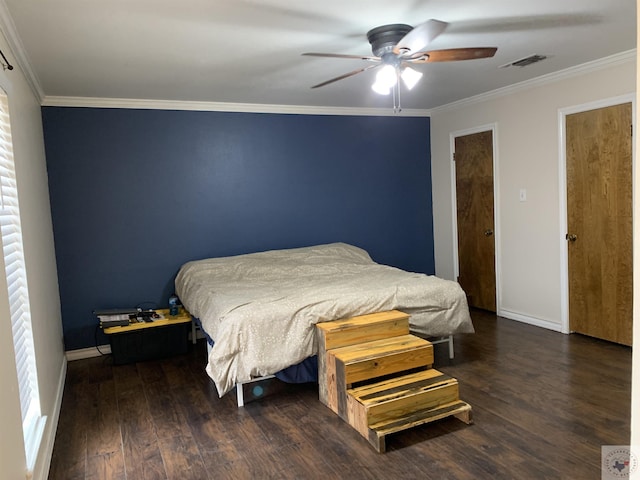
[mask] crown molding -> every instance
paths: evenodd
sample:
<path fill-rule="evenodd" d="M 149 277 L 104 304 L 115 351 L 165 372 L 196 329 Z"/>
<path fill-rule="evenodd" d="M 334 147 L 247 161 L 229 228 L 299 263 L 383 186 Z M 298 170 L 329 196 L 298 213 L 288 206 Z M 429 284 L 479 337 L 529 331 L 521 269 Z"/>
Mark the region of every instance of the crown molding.
<path fill-rule="evenodd" d="M 21 69 L 28 83 L 41 106 L 91 107 L 98 108 L 147 109 L 178 110 L 263 113 L 273 113 L 323 115 L 381 116 L 426 117 L 430 115 L 429 110 L 415 109 L 404 109 L 396 114 L 391 108 L 360 108 L 309 106 L 208 102 L 180 101 L 145 99 L 46 96 L 36 75 L 32 68 L 25 49 L 15 27 L 13 19 L 4 0 L 0 0 L 0 29 L 4 35 L 15 60 L 16 65 Z"/>
<path fill-rule="evenodd" d="M 404 109 L 397 114 L 390 108 L 363 108 L 241 103 L 207 102 L 143 99 L 86 97 L 46 96 L 33 70 L 12 18 L 4 0 L 0 0 L 0 27 L 15 58 L 15 61 L 24 74 L 29 85 L 42 106 L 52 106 L 98 108 L 178 110 L 232 112 L 324 115 L 380 116 L 425 117 L 462 108 L 540 86 L 633 61 L 637 59 L 637 50 L 633 49 L 545 75 L 430 109 Z"/>
<path fill-rule="evenodd" d="M 432 108 L 429 113 L 432 115 L 451 111 L 513 94 L 518 92 L 553 83 L 566 79 L 624 64 L 632 61 L 636 61 L 637 55 L 637 49 L 630 50 L 572 67 L 511 85 L 444 105 Z"/>
<path fill-rule="evenodd" d="M 207 102 L 115 98 L 46 96 L 41 103 L 42 106 L 80 107 L 89 108 L 153 109 L 164 110 L 179 110 L 258 113 L 268 113 L 322 115 L 378 116 L 429 117 L 430 110 L 410 109 L 404 109 L 398 113 L 394 113 L 392 108 L 359 108 L 283 105 L 239 103 Z"/>
<path fill-rule="evenodd" d="M 15 59 L 15 62 L 23 73 L 31 89 L 39 102 L 41 103 L 45 96 L 39 81 L 32 68 L 27 56 L 26 51 L 15 27 L 13 20 L 4 0 L 0 0 L 0 28 Z"/>
<path fill-rule="evenodd" d="M 47 106 L 102 108 L 143 109 L 209 111 L 257 113 L 272 113 L 318 115 L 384 116 L 426 117 L 470 106 L 562 80 L 620 65 L 636 60 L 637 50 L 633 49 L 538 77 L 444 105 L 428 109 L 404 109 L 397 114 L 390 108 L 361 108 L 263 104 L 183 101 L 142 99 L 52 96 L 42 96 L 41 106 Z M 0 4 L 4 4 L 4 0 L 0 0 Z"/>

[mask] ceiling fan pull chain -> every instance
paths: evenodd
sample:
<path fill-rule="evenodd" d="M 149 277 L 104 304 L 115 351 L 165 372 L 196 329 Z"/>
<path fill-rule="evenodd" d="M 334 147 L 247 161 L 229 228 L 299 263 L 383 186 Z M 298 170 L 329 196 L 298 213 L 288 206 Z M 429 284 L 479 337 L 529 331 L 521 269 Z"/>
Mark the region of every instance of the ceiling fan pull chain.
<path fill-rule="evenodd" d="M 393 89 L 394 93 L 394 113 L 398 113 L 401 112 L 401 93 L 400 80 L 398 77 L 398 80 L 395 85 Z M 396 102 L 396 90 L 397 92 L 397 105 Z M 396 69 L 396 73 L 398 76 L 398 72 Z"/>
<path fill-rule="evenodd" d="M 392 90 L 393 108 L 394 113 L 397 113 L 396 98 L 396 86 L 393 86 L 391 90 Z"/>

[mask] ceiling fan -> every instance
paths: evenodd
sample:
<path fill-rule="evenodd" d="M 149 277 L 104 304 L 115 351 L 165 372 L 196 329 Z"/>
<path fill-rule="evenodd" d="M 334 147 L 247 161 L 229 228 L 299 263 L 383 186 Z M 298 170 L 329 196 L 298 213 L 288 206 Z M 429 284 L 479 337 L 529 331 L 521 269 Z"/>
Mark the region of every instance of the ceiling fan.
<path fill-rule="evenodd" d="M 367 38 L 372 48 L 373 56 L 365 56 L 309 52 L 301 54 L 308 56 L 353 59 L 357 59 L 374 63 L 320 83 L 310 88 L 318 88 L 378 67 L 382 67 L 376 77 L 376 82 L 371 86 L 376 93 L 385 94 L 394 93 L 394 98 L 398 95 L 398 105 L 394 102 L 394 109 L 399 109 L 399 79 L 401 78 L 408 89 L 412 89 L 422 77 L 422 73 L 412 68 L 410 65 L 437 62 L 458 61 L 494 57 L 497 47 L 478 47 L 445 49 L 441 50 L 423 51 L 426 46 L 447 28 L 448 23 L 432 19 L 414 27 L 404 24 L 392 24 L 380 26 L 372 29 L 367 33 Z"/>

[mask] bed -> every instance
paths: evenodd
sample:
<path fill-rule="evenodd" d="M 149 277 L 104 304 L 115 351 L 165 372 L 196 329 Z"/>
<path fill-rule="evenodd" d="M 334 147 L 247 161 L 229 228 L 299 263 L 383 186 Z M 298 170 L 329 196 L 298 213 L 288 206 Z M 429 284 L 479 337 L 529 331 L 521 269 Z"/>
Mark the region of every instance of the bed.
<path fill-rule="evenodd" d="M 410 313 L 410 328 L 416 334 L 427 337 L 441 337 L 474 332 L 465 295 L 458 283 L 423 274 L 409 272 L 374 262 L 365 250 L 344 242 L 309 247 L 261 252 L 228 257 L 212 258 L 188 262 L 181 267 L 175 280 L 176 292 L 185 308 L 199 321 L 203 330 L 213 341 L 208 356 L 207 373 L 214 381 L 219 395 L 223 396 L 237 384 L 272 375 L 289 367 L 298 365 L 316 354 L 315 323 L 395 309 Z"/>

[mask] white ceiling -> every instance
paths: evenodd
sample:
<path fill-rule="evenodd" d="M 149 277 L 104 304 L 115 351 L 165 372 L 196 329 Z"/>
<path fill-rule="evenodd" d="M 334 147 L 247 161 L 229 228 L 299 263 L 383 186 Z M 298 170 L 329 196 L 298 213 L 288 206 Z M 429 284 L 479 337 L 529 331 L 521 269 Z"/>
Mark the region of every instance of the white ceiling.
<path fill-rule="evenodd" d="M 391 106 L 392 99 L 375 94 L 369 89 L 375 74 L 369 71 L 314 90 L 310 86 L 367 65 L 359 60 L 304 57 L 300 53 L 311 51 L 361 55 L 372 55 L 365 33 L 375 26 L 392 23 L 418 24 L 432 18 L 450 23 L 446 31 L 431 43 L 429 50 L 463 47 L 499 47 L 495 57 L 488 59 L 418 65 L 424 76 L 417 88 L 402 95 L 403 108 L 428 109 L 636 48 L 636 0 L 325 0 L 319 1 L 288 0 L 3 0 L 14 24 L 19 44 L 45 97 L 56 96 L 131 99 L 142 99 L 336 107 L 379 108 Z M 545 61 L 526 67 L 498 67 L 533 54 L 549 56 Z"/>

